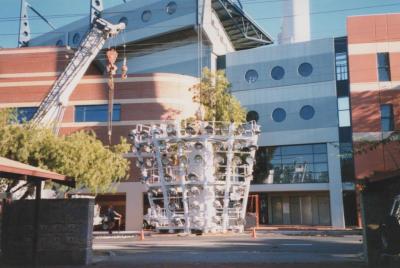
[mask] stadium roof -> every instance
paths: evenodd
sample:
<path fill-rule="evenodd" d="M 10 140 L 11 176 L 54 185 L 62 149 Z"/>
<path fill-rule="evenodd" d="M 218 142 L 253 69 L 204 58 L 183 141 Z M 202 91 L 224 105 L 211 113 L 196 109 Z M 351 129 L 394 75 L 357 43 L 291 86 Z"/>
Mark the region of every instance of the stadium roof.
<path fill-rule="evenodd" d="M 243 11 L 243 9 L 236 4 L 231 0 L 212 0 L 212 6 L 222 23 L 230 39 L 236 50 L 240 50 L 252 48 L 265 45 L 272 44 L 273 42 L 271 36 L 267 33 Z"/>

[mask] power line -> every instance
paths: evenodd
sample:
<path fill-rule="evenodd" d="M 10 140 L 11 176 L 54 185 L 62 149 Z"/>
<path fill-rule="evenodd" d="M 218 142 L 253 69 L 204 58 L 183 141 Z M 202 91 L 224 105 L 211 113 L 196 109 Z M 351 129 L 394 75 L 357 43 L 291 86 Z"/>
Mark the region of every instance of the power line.
<path fill-rule="evenodd" d="M 400 3 L 395 3 L 393 4 L 375 5 L 355 7 L 353 8 L 334 9 L 322 11 L 311 12 L 308 14 L 312 15 L 323 14 L 343 12 L 348 11 L 368 9 L 379 8 L 385 7 L 400 6 Z M 46 15 L 46 18 L 59 19 L 64 19 L 70 17 L 85 17 L 89 15 L 86 13 L 73 13 L 69 14 L 68 13 L 64 14 L 60 14 Z M 252 18 L 255 20 L 263 20 L 278 19 L 292 17 L 300 16 L 302 14 L 296 14 L 294 15 L 280 16 L 262 17 L 258 17 Z M 17 16 L 18 17 L 6 17 L 0 18 L 0 22 L 7 21 L 19 21 L 21 17 Z M 103 15 L 115 14 L 119 14 L 132 13 L 132 10 L 126 11 L 104 12 Z M 30 16 L 29 19 L 32 20 L 37 20 L 41 18 L 38 16 Z M 151 9 L 154 10 L 165 10 L 163 9 Z M 262 3 L 260 0 L 258 3 Z M 193 10 L 193 7 L 189 9 Z M 288 1 L 286 0 L 280 0 L 283 1 Z"/>

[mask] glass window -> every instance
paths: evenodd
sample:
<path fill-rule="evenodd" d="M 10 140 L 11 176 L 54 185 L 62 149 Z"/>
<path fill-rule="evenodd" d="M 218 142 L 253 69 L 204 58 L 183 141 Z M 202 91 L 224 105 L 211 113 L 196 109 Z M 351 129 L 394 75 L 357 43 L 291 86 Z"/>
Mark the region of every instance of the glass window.
<path fill-rule="evenodd" d="M 150 20 L 152 16 L 152 14 L 150 10 L 145 10 L 142 14 L 141 18 L 143 22 L 147 22 L 150 21 Z"/>
<path fill-rule="evenodd" d="M 313 152 L 316 153 L 327 153 L 327 148 L 326 144 L 315 144 L 311 147 L 313 147 Z"/>
<path fill-rule="evenodd" d="M 336 62 L 336 78 L 338 81 L 347 80 L 348 80 L 348 69 L 347 56 L 346 52 L 342 52 L 340 53 L 336 53 L 336 58 L 335 56 Z"/>
<path fill-rule="evenodd" d="M 298 72 L 301 76 L 306 77 L 310 76 L 312 73 L 313 72 L 313 68 L 311 64 L 306 62 L 301 64 L 300 65 L 298 69 Z"/>
<path fill-rule="evenodd" d="M 301 107 L 300 114 L 301 118 L 303 118 L 305 120 L 309 120 L 314 117 L 315 111 L 313 107 L 309 105 L 308 105 Z"/>
<path fill-rule="evenodd" d="M 245 75 L 245 80 L 250 84 L 255 83 L 258 79 L 258 75 L 257 71 L 256 71 L 252 69 L 250 70 L 248 70 Z"/>
<path fill-rule="evenodd" d="M 175 13 L 177 9 L 177 5 L 176 2 L 172 1 L 170 2 L 166 5 L 166 10 L 167 14 L 171 15 Z"/>
<path fill-rule="evenodd" d="M 18 122 L 20 123 L 30 121 L 33 117 L 37 111 L 38 109 L 38 107 L 20 107 L 16 109 L 17 117 Z"/>
<path fill-rule="evenodd" d="M 338 100 L 338 109 L 339 123 L 339 127 L 346 127 L 351 126 L 350 107 L 349 101 L 349 97 L 339 97 Z"/>
<path fill-rule="evenodd" d="M 347 127 L 351 125 L 350 113 L 347 109 L 347 111 L 339 111 L 339 127 Z"/>
<path fill-rule="evenodd" d="M 259 114 L 255 111 L 249 111 L 246 116 L 246 120 L 247 122 L 251 121 L 255 121 L 258 122 L 259 118 Z"/>
<path fill-rule="evenodd" d="M 75 106 L 75 122 L 107 122 L 108 118 L 108 105 L 84 105 L 80 106 Z M 113 121 L 120 121 L 120 106 L 119 104 L 115 104 L 113 108 Z"/>
<path fill-rule="evenodd" d="M 313 145 L 291 145 L 289 146 L 282 146 L 281 151 L 283 156 L 284 155 L 290 155 L 307 154 L 312 154 L 313 151 L 312 146 Z"/>
<path fill-rule="evenodd" d="M 276 122 L 281 122 L 285 120 L 286 118 L 286 114 L 285 110 L 281 108 L 278 108 L 274 110 L 272 114 L 272 119 Z"/>
<path fill-rule="evenodd" d="M 127 25 L 128 27 L 128 19 L 125 17 L 121 17 L 119 21 L 119 23 L 124 23 L 126 27 Z"/>
<path fill-rule="evenodd" d="M 384 104 L 380 106 L 381 116 L 381 131 L 393 131 L 394 129 L 394 121 L 393 108 L 392 104 Z"/>
<path fill-rule="evenodd" d="M 342 97 L 338 98 L 338 109 L 341 110 L 349 110 L 350 106 L 349 105 L 349 97 Z"/>
<path fill-rule="evenodd" d="M 77 45 L 78 43 L 79 45 L 80 38 L 80 34 L 79 33 L 75 33 L 73 37 L 73 44 Z"/>
<path fill-rule="evenodd" d="M 341 167 L 342 181 L 346 182 L 353 181 L 354 179 L 354 168 L 353 153 L 353 149 L 352 142 L 350 141 L 348 142 L 340 142 L 339 146 L 340 158 Z"/>
<path fill-rule="evenodd" d="M 326 153 L 322 154 L 314 154 L 314 158 L 313 159 L 314 163 L 322 163 L 320 162 L 324 163 L 323 162 L 327 163 L 328 162 L 327 155 Z"/>
<path fill-rule="evenodd" d="M 329 182 L 328 161 L 326 144 L 310 144 L 306 145 L 277 146 L 269 147 L 260 147 L 256 153 L 256 163 L 254 167 L 254 183 L 274 183 L 278 184 L 299 183 L 324 183 Z"/>
<path fill-rule="evenodd" d="M 271 71 L 271 77 L 275 80 L 280 80 L 284 77 L 285 73 L 285 70 L 280 66 L 275 66 Z"/>
<path fill-rule="evenodd" d="M 379 81 L 390 81 L 391 79 L 390 68 L 389 53 L 379 53 L 377 54 L 378 68 L 378 73 Z"/>

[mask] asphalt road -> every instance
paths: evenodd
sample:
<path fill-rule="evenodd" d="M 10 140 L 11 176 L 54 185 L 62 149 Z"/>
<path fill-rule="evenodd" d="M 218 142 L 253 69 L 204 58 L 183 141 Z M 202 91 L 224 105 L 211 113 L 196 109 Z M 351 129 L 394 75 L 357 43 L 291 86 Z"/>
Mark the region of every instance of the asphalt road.
<path fill-rule="evenodd" d="M 191 266 L 202 267 L 322 267 L 363 267 L 362 260 L 362 245 L 361 236 L 356 235 L 339 237 L 317 236 L 289 236 L 278 234 L 258 234 L 256 239 L 252 238 L 247 234 L 234 236 L 199 236 L 179 237 L 175 235 L 159 235 L 150 237 L 146 236 L 144 242 L 134 238 L 95 238 L 93 246 L 95 253 L 96 267 L 187 267 Z"/>

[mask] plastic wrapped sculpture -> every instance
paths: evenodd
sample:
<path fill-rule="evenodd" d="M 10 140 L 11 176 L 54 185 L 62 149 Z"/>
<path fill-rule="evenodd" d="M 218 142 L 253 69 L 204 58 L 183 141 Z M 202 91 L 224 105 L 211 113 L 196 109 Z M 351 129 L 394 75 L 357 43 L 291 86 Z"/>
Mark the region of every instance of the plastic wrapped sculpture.
<path fill-rule="evenodd" d="M 197 121 L 192 123 L 180 122 L 168 122 L 164 124 L 138 125 L 129 134 L 137 159 L 137 165 L 141 171 L 143 183 L 147 185 L 149 202 L 151 207 L 145 217 L 146 221 L 155 227 L 157 231 L 167 230 L 171 232 L 180 230 L 185 232 L 198 231 L 205 233 L 212 232 L 243 231 L 248 196 L 254 161 L 254 157 L 260 127 L 254 122 L 250 122 L 242 124 Z"/>

